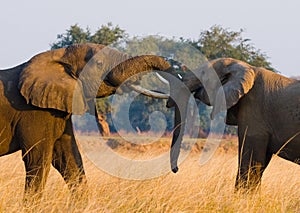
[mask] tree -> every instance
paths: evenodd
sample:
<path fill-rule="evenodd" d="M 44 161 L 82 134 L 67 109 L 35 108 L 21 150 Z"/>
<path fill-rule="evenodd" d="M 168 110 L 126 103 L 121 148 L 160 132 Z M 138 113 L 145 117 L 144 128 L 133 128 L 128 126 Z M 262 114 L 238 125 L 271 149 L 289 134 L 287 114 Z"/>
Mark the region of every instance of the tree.
<path fill-rule="evenodd" d="M 207 30 L 201 32 L 199 38 L 196 40 L 186 40 L 193 46 L 198 49 L 210 60 L 223 57 L 231 57 L 240 60 L 244 61 L 254 66 L 260 67 L 264 67 L 270 70 L 275 71 L 271 64 L 267 59 L 268 58 L 265 53 L 262 53 L 260 49 L 255 48 L 252 43 L 250 43 L 251 40 L 247 38 L 246 39 L 242 37 L 243 30 L 241 29 L 238 31 L 232 31 L 228 29 L 223 28 L 220 26 L 216 25 Z"/>
<path fill-rule="evenodd" d="M 91 36 L 90 41 L 90 42 L 97 43 L 105 45 L 117 44 L 120 40 L 124 39 L 128 36 L 127 35 L 125 32 L 125 30 L 121 29 L 118 25 L 114 27 L 112 23 L 110 22 L 106 25 L 102 25 L 100 29 L 99 29 Z"/>
<path fill-rule="evenodd" d="M 90 41 L 91 35 L 90 31 L 87 27 L 86 30 L 85 30 L 78 26 L 78 24 L 77 24 L 70 26 L 70 29 L 66 30 L 66 33 L 60 34 L 57 35 L 57 39 L 58 41 L 51 44 L 51 49 L 56 49 L 69 46 L 75 44 L 77 44 L 86 43 Z"/>
<path fill-rule="evenodd" d="M 86 30 L 82 29 L 78 24 L 72 25 L 65 33 L 59 34 L 57 36 L 57 41 L 51 44 L 51 49 L 56 49 L 69 46 L 69 45 L 85 43 L 89 42 L 106 45 L 111 45 L 111 44 L 119 42 L 127 37 L 125 30 L 121 29 L 118 25 L 116 26 L 112 26 L 114 25 L 110 22 L 106 25 L 101 25 L 101 29 L 100 27 L 94 34 L 91 33 L 89 28 L 87 26 Z"/>

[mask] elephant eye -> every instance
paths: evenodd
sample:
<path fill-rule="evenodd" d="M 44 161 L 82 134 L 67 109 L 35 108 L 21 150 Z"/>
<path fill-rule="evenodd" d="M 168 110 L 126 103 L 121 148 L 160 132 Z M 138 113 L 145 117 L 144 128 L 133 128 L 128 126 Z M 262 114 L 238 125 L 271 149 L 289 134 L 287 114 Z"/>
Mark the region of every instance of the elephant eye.
<path fill-rule="evenodd" d="M 227 83 L 229 79 L 231 74 L 229 73 L 224 76 L 223 77 L 221 80 L 221 84 L 223 85 Z"/>

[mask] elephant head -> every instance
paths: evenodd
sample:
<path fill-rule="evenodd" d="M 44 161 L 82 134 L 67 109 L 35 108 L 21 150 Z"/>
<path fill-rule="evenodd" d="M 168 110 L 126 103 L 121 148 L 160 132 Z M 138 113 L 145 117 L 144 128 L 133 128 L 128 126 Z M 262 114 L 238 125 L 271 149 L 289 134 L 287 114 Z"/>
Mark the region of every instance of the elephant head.
<path fill-rule="evenodd" d="M 185 125 L 187 102 L 188 102 L 186 97 L 193 93 L 195 98 L 198 99 L 204 103 L 213 107 L 211 114 L 211 119 L 214 119 L 217 114 L 227 110 L 226 124 L 237 125 L 237 111 L 235 107 L 241 98 L 250 91 L 254 84 L 255 78 L 255 72 L 252 66 L 241 61 L 230 58 L 221 58 L 208 62 L 201 66 L 198 70 L 193 72 L 189 71 L 183 76 L 182 81 L 183 83 L 171 86 L 170 91 L 171 92 L 170 97 L 167 103 L 167 107 L 171 107 L 175 106 L 175 126 L 180 125 L 181 123 L 181 128 L 174 132 L 171 151 L 171 163 L 172 171 L 175 172 L 178 170 L 177 163 Z M 187 93 L 185 88 L 189 88 Z"/>
<path fill-rule="evenodd" d="M 26 63 L 25 67 L 20 74 L 19 87 L 21 93 L 28 103 L 41 108 L 50 108 L 60 110 L 69 113 L 81 114 L 89 110 L 88 103 L 96 97 L 104 97 L 115 93 L 118 87 L 128 78 L 144 71 L 155 70 L 159 70 L 166 71 L 170 69 L 170 65 L 162 57 L 146 55 L 129 58 L 129 56 L 118 51 L 98 44 L 81 44 L 42 53 L 34 57 Z M 156 96 L 155 94 L 145 90 L 141 90 L 148 95 Z M 131 82 L 138 79 L 134 76 Z M 133 86 L 135 90 L 141 87 Z M 160 98 L 162 94 L 157 94 Z"/>

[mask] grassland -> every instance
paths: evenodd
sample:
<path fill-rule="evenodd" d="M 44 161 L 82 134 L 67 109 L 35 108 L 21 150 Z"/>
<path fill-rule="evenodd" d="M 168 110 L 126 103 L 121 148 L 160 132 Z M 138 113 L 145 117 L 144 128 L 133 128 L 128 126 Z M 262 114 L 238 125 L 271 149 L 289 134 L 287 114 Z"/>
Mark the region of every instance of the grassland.
<path fill-rule="evenodd" d="M 82 199 L 73 203 L 69 192 L 60 175 L 52 168 L 46 187 L 43 193 L 41 204 L 33 206 L 28 209 L 22 208 L 22 201 L 25 173 L 20 153 L 16 153 L 9 156 L 0 157 L 0 212 L 108 212 L 300 212 L 300 167 L 295 164 L 281 159 L 275 156 L 264 174 L 260 192 L 248 195 L 234 192 L 234 184 L 237 166 L 236 139 L 226 139 L 211 160 L 203 166 L 199 166 L 198 162 L 202 142 L 197 143 L 188 157 L 180 166 L 180 171 L 176 174 L 171 173 L 154 179 L 140 181 L 126 180 L 111 176 L 100 170 L 84 157 L 84 163 L 88 181 L 88 188 Z M 141 149 L 119 144 L 115 151 L 130 155 L 154 155 L 168 150 L 168 145 L 164 140 L 155 145 L 145 146 Z"/>

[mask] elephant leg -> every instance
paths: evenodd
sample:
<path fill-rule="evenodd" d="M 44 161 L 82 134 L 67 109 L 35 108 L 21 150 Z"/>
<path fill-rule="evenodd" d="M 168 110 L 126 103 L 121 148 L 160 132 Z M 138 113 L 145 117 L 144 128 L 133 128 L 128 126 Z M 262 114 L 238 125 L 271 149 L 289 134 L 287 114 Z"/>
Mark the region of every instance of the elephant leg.
<path fill-rule="evenodd" d="M 242 188 L 243 189 L 252 191 L 259 188 L 261 181 L 262 175 L 270 161 L 273 153 L 269 153 L 268 150 L 269 136 L 264 134 L 260 135 L 252 135 L 251 133 L 247 133 L 247 131 L 242 131 L 241 132 L 239 128 L 239 166 L 238 173 L 235 186 L 237 190 Z"/>
<path fill-rule="evenodd" d="M 70 189 L 73 191 L 81 185 L 85 185 L 86 181 L 85 173 L 83 167 L 82 159 L 77 146 L 73 132 L 71 120 L 68 120 L 65 131 L 61 138 L 56 141 L 54 145 L 53 157 L 52 164 L 59 172 L 62 176 Z"/>
<path fill-rule="evenodd" d="M 21 113 L 19 120 L 15 129 L 14 140 L 19 142 L 26 171 L 26 178 L 24 198 L 25 204 L 38 201 L 40 200 L 50 169 L 52 160 L 54 143 L 63 133 L 66 125 L 66 121 L 62 114 L 56 111 L 36 110 L 29 110 Z"/>
<path fill-rule="evenodd" d="M 39 141 L 34 145 L 30 147 L 22 149 L 22 153 L 23 159 L 25 165 L 26 175 L 25 189 L 24 200 L 26 204 L 26 202 L 39 201 L 41 197 L 42 193 L 41 193 L 45 186 L 51 165 L 52 156 L 53 150 L 53 143 L 51 145 L 44 143 L 47 141 Z"/>

